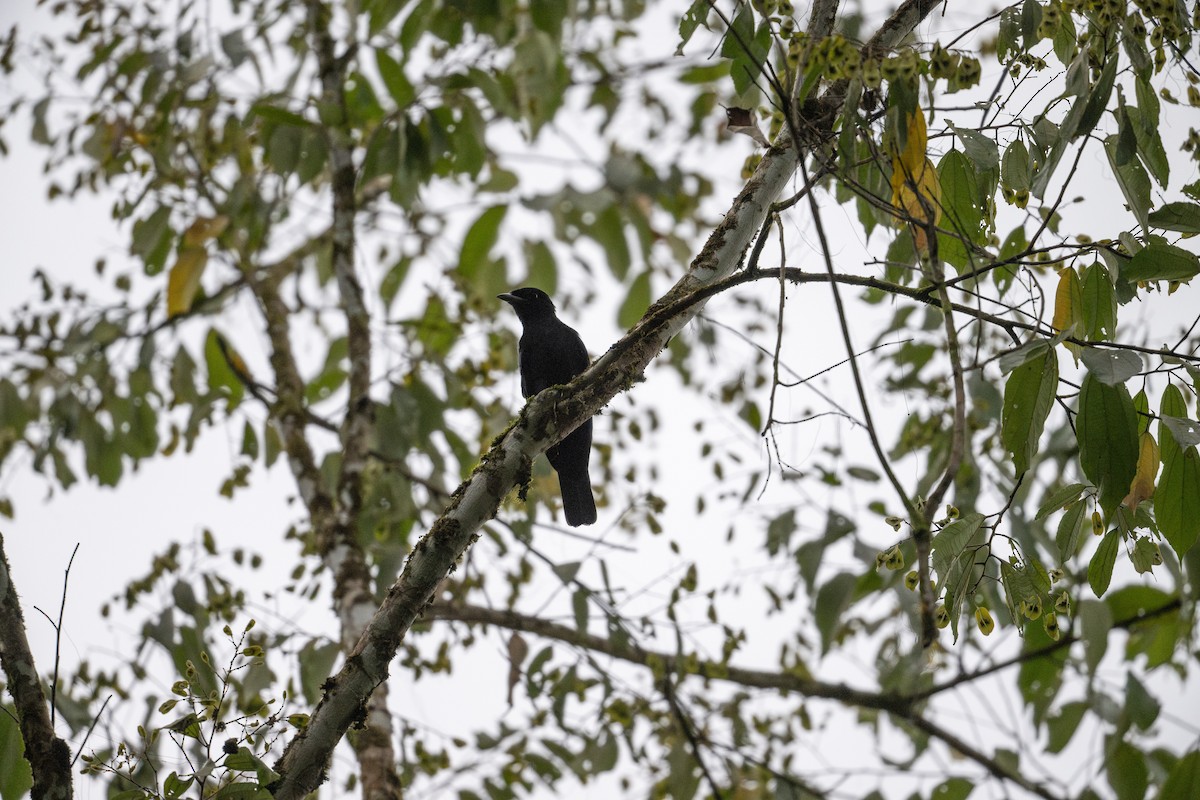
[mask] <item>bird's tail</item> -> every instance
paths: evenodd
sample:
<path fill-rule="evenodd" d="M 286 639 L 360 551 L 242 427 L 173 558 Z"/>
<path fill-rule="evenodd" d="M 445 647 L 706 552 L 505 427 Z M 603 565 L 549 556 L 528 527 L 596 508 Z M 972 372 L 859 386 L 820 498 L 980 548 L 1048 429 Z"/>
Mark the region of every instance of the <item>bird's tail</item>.
<path fill-rule="evenodd" d="M 594 524 L 598 518 L 589 476 L 587 472 L 575 475 L 567 475 L 560 472 L 559 477 L 560 490 L 567 524 L 572 527 Z"/>

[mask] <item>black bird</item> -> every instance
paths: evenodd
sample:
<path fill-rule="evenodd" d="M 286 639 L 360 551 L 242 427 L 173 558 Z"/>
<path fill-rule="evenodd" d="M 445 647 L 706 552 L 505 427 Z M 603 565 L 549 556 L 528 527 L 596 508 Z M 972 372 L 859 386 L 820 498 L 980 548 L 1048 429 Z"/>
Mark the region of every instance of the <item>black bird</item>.
<path fill-rule="evenodd" d="M 557 318 L 553 301 L 545 292 L 535 288 L 519 288 L 497 297 L 513 306 L 524 329 L 519 342 L 519 367 L 522 393 L 527 399 L 549 387 L 566 383 L 588 367 L 590 360 L 585 346 L 577 332 Z M 557 445 L 548 449 L 547 457 L 558 475 L 566 522 L 572 527 L 593 524 L 597 516 L 588 470 L 592 438 L 592 422 L 589 418 Z"/>

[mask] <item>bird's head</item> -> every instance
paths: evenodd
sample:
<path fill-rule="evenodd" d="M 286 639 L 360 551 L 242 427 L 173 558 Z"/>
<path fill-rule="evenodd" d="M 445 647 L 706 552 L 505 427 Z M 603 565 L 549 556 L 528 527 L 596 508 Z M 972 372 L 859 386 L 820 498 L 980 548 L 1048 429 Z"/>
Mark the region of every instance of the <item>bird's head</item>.
<path fill-rule="evenodd" d="M 542 290 L 530 287 L 521 287 L 510 292 L 496 296 L 511 305 L 522 321 L 551 317 L 555 316 L 555 307 L 551 298 Z"/>

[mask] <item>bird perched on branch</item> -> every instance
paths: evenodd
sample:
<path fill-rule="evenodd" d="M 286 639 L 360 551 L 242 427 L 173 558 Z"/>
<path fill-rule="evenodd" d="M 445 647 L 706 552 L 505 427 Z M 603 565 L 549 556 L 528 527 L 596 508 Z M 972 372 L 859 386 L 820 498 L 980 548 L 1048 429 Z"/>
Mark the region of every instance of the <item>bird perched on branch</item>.
<path fill-rule="evenodd" d="M 587 368 L 590 362 L 586 348 L 577 332 L 557 318 L 553 301 L 545 292 L 535 288 L 517 288 L 510 293 L 500 294 L 498 298 L 510 304 L 516 312 L 523 326 L 518 350 L 522 392 L 526 399 L 549 387 L 566 383 Z M 565 517 L 568 525 L 573 527 L 595 523 L 597 516 L 588 470 L 592 437 L 592 422 L 589 418 L 559 443 L 547 450 L 547 457 L 558 476 Z"/>

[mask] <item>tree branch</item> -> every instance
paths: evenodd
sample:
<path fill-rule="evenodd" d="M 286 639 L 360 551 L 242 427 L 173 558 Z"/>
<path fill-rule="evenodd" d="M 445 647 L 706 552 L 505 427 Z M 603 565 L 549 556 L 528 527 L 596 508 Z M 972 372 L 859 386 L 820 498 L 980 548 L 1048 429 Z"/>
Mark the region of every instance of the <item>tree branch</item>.
<path fill-rule="evenodd" d="M 617 639 L 597 636 L 535 616 L 467 604 L 436 602 L 425 608 L 421 622 L 442 620 L 494 626 L 527 633 L 559 641 L 636 665 L 670 673 L 687 674 L 680 657 L 669 652 L 648 650 L 634 643 L 626 644 Z M 830 683 L 789 673 L 741 668 L 713 661 L 699 660 L 693 674 L 704 679 L 725 681 L 745 687 L 786 692 L 812 698 L 827 699 L 858 707 L 891 712 L 906 709 L 910 701 L 906 698 L 857 689 L 842 683 Z"/>
<path fill-rule="evenodd" d="M 700 660 L 693 663 L 693 674 L 702 679 L 727 681 L 742 687 L 765 689 L 836 701 L 849 706 L 884 711 L 908 722 L 949 746 L 1002 780 L 1010 781 L 1047 800 L 1061 800 L 965 742 L 952 733 L 923 717 L 917 710 L 922 700 L 933 692 L 905 695 L 858 690 L 841 683 L 831 683 L 782 672 L 772 672 L 734 667 L 718 662 Z M 636 644 L 593 635 L 537 617 L 516 612 L 455 603 L 437 602 L 428 607 L 423 616 L 424 621 L 444 620 L 486 625 L 534 634 L 660 672 L 681 674 L 682 660 L 671 653 L 647 650 Z M 1161 609 L 1144 616 L 1161 614 Z M 692 741 L 694 747 L 699 748 L 698 742 Z"/>
<path fill-rule="evenodd" d="M 1011 769 L 967 743 L 956 735 L 918 714 L 902 715 L 912 725 L 938 739 L 963 756 L 981 765 L 992 775 L 1020 786 L 1029 792 L 1046 800 L 1063 800 L 1063 798 L 1051 793 L 1042 786 L 1029 780 L 1018 771 Z"/>
<path fill-rule="evenodd" d="M 281 800 L 300 800 L 324 781 L 330 753 L 351 725 L 362 717 L 364 704 L 376 686 L 386 679 L 391 661 L 405 635 L 432 596 L 435 589 L 477 537 L 480 526 L 494 516 L 504 496 L 528 476 L 533 459 L 603 408 L 614 396 L 630 388 L 653 359 L 705 304 L 689 300 L 691 295 L 730 276 L 739 266 L 772 205 L 794 175 L 801 155 L 790 141 L 779 141 L 769 149 L 753 175 L 691 265 L 673 288 L 649 309 L 644 317 L 604 355 L 566 386 L 549 388 L 528 401 L 515 424 L 496 440 L 471 475 L 455 492 L 447 509 L 416 545 L 400 577 L 394 582 L 363 635 L 339 672 L 326 682 L 324 696 L 313 711 L 306 728 L 291 741 L 275 767 L 281 778 L 269 788 Z M 923 0 L 909 0 L 897 12 L 909 25 L 902 33 L 894 15 L 872 41 L 885 44 L 911 31 L 933 4 Z M 662 309 L 682 305 L 681 312 L 664 316 Z"/>
<path fill-rule="evenodd" d="M 0 665 L 6 678 L 7 687 L 13 699 L 24 745 L 24 756 L 30 765 L 33 777 L 32 800 L 69 800 L 73 795 L 70 750 L 66 742 L 56 736 L 27 637 L 23 616 L 4 547 L 3 535 L 0 533 Z"/>

